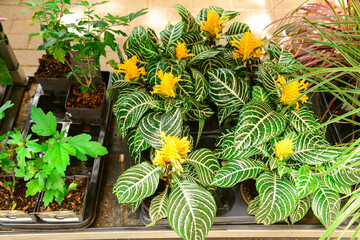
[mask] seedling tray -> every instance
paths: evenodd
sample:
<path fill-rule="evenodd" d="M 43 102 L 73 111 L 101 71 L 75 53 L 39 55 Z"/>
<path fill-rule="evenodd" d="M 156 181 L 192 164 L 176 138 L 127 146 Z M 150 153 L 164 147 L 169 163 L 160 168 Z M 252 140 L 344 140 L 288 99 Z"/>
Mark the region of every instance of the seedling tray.
<path fill-rule="evenodd" d="M 38 218 L 36 223 L 0 223 L 0 226 L 6 229 L 28 229 L 35 230 L 58 229 L 76 229 L 88 227 L 93 221 L 95 217 L 97 203 L 101 180 L 103 165 L 103 157 L 92 158 L 88 157 L 88 161 L 83 162 L 75 159 L 71 159 L 71 164 L 67 170 L 66 175 L 85 175 L 89 177 L 84 208 L 84 215 L 80 222 L 45 222 Z M 87 133 L 91 135 L 93 140 L 97 141 L 103 144 L 105 143 L 106 131 L 109 121 L 109 117 L 111 109 L 111 100 L 107 97 L 106 97 L 101 120 L 92 122 L 88 124 L 70 119 L 65 109 L 64 104 L 66 96 L 60 97 L 55 97 L 49 94 L 44 93 L 40 85 L 38 85 L 36 92 L 31 101 L 32 104 L 43 109 L 44 112 L 52 111 L 56 117 L 58 122 L 58 130 L 66 130 L 69 136 L 82 133 Z M 32 122 L 29 114 L 22 132 L 23 137 L 25 137 L 29 134 L 31 134 L 31 128 Z M 110 88 L 112 73 L 105 71 L 101 71 L 103 82 L 107 83 L 107 88 Z"/>

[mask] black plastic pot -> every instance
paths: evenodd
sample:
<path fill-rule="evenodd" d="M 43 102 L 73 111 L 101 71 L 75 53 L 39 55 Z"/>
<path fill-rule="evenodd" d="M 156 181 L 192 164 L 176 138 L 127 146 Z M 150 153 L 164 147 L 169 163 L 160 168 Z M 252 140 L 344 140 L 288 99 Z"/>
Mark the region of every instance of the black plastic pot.
<path fill-rule="evenodd" d="M 88 188 L 88 177 L 86 176 L 69 176 L 65 178 L 69 178 L 73 177 L 80 178 L 86 178 L 87 180 L 82 210 L 80 214 L 76 214 L 75 212 L 71 211 L 61 211 L 41 212 L 39 211 L 35 213 L 42 221 L 52 223 L 73 222 L 80 222 L 84 221 L 85 210 L 86 208 Z M 39 206 L 40 207 L 43 203 L 42 199 L 43 195 L 43 193 L 41 199 Z"/>
<path fill-rule="evenodd" d="M 39 230 L 52 229 L 80 229 L 85 228 L 91 225 L 95 218 L 97 203 L 99 198 L 99 194 L 104 158 L 100 156 L 96 158 L 89 158 L 86 162 L 70 159 L 71 164 L 67 170 L 65 175 L 85 175 L 89 177 L 86 195 L 86 203 L 81 216 L 77 216 L 78 221 L 74 222 L 70 222 L 62 220 L 49 222 L 46 222 L 40 219 L 36 222 L 31 224 L 22 222 L 0 222 L 0 227 L 7 229 Z M 110 119 L 109 119 L 111 108 L 111 100 L 107 97 L 105 97 L 104 109 L 101 117 L 102 121 L 90 124 L 69 119 L 64 108 L 65 98 L 56 98 L 51 95 L 44 94 L 40 85 L 39 85 L 35 95 L 31 101 L 32 104 L 38 107 L 43 108 L 45 112 L 51 111 L 55 111 L 54 114 L 56 116 L 59 129 L 68 131 L 68 136 L 72 136 L 83 132 L 91 135 L 93 140 L 103 144 L 106 137 L 106 130 Z M 111 84 L 111 78 L 112 76 L 110 72 L 103 71 L 102 74 L 103 82 L 107 84 L 107 88 L 109 88 Z M 28 136 L 32 122 L 29 115 L 22 133 L 24 137 Z M 74 163 L 78 163 L 81 162 L 80 166 L 74 165 Z M 60 214 L 58 218 L 63 218 Z"/>
<path fill-rule="evenodd" d="M 69 88 L 70 83 L 72 80 L 72 78 L 68 78 L 62 77 L 63 78 L 54 77 L 52 78 L 34 77 L 35 81 L 40 84 L 41 84 L 42 90 L 46 93 L 44 94 L 49 94 L 53 93 L 56 97 L 61 96 L 66 96 Z M 37 70 L 37 72 L 42 68 L 41 63 L 42 65 L 43 61 L 40 61 L 40 65 Z M 45 55 L 41 57 L 43 58 L 49 54 Z"/>
<path fill-rule="evenodd" d="M 38 194 L 38 198 L 33 209 L 27 213 L 21 210 L 0 210 L 0 223 L 33 223 L 37 222 L 37 217 L 36 219 L 35 213 L 38 207 L 41 196 L 41 194 Z M 10 177 L 8 178 L 12 177 L 7 175 L 5 176 L 2 177 Z"/>
<path fill-rule="evenodd" d="M 83 108 L 79 108 L 67 107 L 68 98 L 69 98 L 71 91 L 72 87 L 80 84 L 76 82 L 72 82 L 70 85 L 66 99 L 65 103 L 65 107 L 68 113 L 70 113 L 72 119 L 80 119 L 84 121 L 85 123 L 89 123 L 93 121 L 97 121 L 101 119 L 102 113 L 104 107 L 106 95 L 106 92 L 104 92 L 102 106 L 100 109 Z M 99 86 L 100 84 L 105 86 L 104 91 L 106 91 L 106 84 L 104 83 L 98 83 Z"/>
<path fill-rule="evenodd" d="M 42 78 L 36 77 L 35 80 L 41 85 L 44 92 L 53 92 L 55 96 L 62 96 L 66 95 L 71 81 L 70 79 L 62 78 Z"/>

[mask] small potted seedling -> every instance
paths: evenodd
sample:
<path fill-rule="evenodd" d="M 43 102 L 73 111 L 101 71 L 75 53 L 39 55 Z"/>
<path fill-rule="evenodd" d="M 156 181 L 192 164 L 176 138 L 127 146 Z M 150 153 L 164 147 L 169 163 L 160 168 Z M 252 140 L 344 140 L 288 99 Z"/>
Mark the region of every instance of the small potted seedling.
<path fill-rule="evenodd" d="M 66 95 L 70 82 L 67 76 L 71 69 L 66 63 L 60 62 L 57 58 L 53 56 L 60 48 L 52 43 L 60 37 L 69 33 L 64 25 L 60 22 L 62 17 L 67 14 L 72 14 L 68 8 L 70 5 L 70 0 L 38 0 L 34 1 L 30 1 L 26 3 L 19 3 L 30 7 L 24 10 L 23 13 L 29 11 L 33 11 L 32 21 L 32 25 L 36 24 L 40 24 L 41 31 L 30 34 L 31 37 L 40 36 L 43 38 L 44 43 L 39 46 L 37 50 L 44 50 L 47 52 L 39 60 L 39 66 L 34 75 L 36 81 L 40 83 L 44 92 L 54 93 L 55 96 Z M 70 52 L 69 42 L 62 42 L 65 46 L 61 47 L 62 51 Z M 66 58 L 70 61 L 69 55 L 67 54 Z"/>
<path fill-rule="evenodd" d="M 146 13 L 144 9 L 126 16 L 116 16 L 108 14 L 101 18 L 94 10 L 94 7 L 106 3 L 106 1 L 91 4 L 87 1 L 80 1 L 72 4 L 84 7 L 84 17 L 77 19 L 75 23 L 59 23 L 59 31 L 52 33 L 48 32 L 47 42 L 40 46 L 41 49 L 48 49 L 51 54 L 53 54 L 54 58 L 67 65 L 71 70 L 67 77 L 73 77 L 76 81 L 71 84 L 67 95 L 65 107 L 72 116 L 72 118 L 79 118 L 87 122 L 100 119 L 105 96 L 106 84 L 101 81 L 100 62 L 100 56 L 106 57 L 105 47 L 110 47 L 113 51 L 118 51 L 118 45 L 115 40 L 115 35 L 121 34 L 125 36 L 125 33 L 117 29 L 120 26 L 127 26 L 133 19 Z M 70 60 L 66 57 L 70 55 Z"/>
<path fill-rule="evenodd" d="M 74 199 L 70 197 L 75 193 L 71 191 L 80 192 L 80 186 L 75 183 L 79 180 L 67 181 L 69 178 L 64 178 L 67 168 L 70 164 L 70 155 L 82 161 L 87 161 L 87 155 L 94 158 L 107 154 L 107 150 L 99 142 L 91 141 L 91 136 L 87 134 L 81 134 L 74 136 L 67 136 L 66 130 L 60 131 L 57 130 L 57 120 L 51 111 L 46 114 L 40 109 L 32 105 L 31 114 L 31 118 L 34 124 L 31 128 L 32 132 L 38 135 L 46 138 L 42 143 L 38 143 L 38 139 L 33 140 L 29 140 L 25 144 L 28 154 L 24 156 L 25 160 L 18 164 L 18 168 L 15 173 L 20 176 L 24 176 L 28 180 L 27 187 L 27 195 L 33 195 L 40 192 L 43 192 L 42 198 L 40 206 L 40 210 L 47 212 L 53 209 L 47 208 L 54 200 L 60 205 L 64 200 Z M 81 221 L 82 217 L 78 217 L 74 220 L 71 216 L 84 214 L 84 211 L 77 211 L 73 208 L 69 208 L 66 213 L 62 212 L 48 214 L 44 213 L 37 214 L 44 220 L 50 218 L 49 222 L 55 219 L 73 221 Z M 87 191 L 87 176 L 80 176 L 81 179 L 85 179 L 85 182 L 80 180 L 83 199 Z M 68 204 L 67 206 L 78 208 L 78 201 L 74 204 Z M 28 135 L 27 139 L 32 139 Z"/>
<path fill-rule="evenodd" d="M 65 177 L 67 168 L 70 164 L 70 156 L 74 157 L 83 161 L 87 160 L 88 156 L 95 158 L 107 154 L 107 150 L 99 142 L 91 141 L 91 136 L 87 134 L 81 134 L 74 136 L 67 136 L 66 130 L 60 131 L 57 130 L 57 121 L 52 112 L 44 113 L 41 109 L 31 106 L 31 119 L 34 123 L 31 128 L 34 135 L 30 134 L 24 139 L 22 135 L 18 130 L 11 131 L 3 137 L 10 136 L 6 146 L 2 146 L 4 150 L 1 154 L 1 166 L 4 171 L 11 173 L 13 177 L 7 178 L 6 182 L 2 181 L 0 185 L 4 187 L 4 192 L 9 191 L 10 198 L 3 200 L 8 201 L 12 198 L 14 192 L 21 186 L 24 192 L 22 197 L 23 199 L 35 197 L 36 201 L 38 193 L 42 193 L 41 204 L 43 211 L 48 211 L 52 209 L 47 206 L 55 200 L 60 206 L 64 199 L 73 199 L 69 196 L 74 194 L 72 190 L 79 191 L 80 187 L 76 185 L 77 180 L 70 182 Z M 66 215 L 77 216 L 74 209 L 70 208 L 64 216 L 64 212 L 51 214 L 51 219 L 69 219 Z M 83 193 L 82 203 L 87 190 L 87 177 L 83 176 L 79 178 L 85 179 L 85 183 L 81 180 Z M 10 202 L 12 211 L 20 207 L 20 203 L 16 201 Z M 16 214 L 16 212 L 6 212 L 4 218 L 17 218 L 10 214 Z M 18 180 L 14 177 L 22 178 L 27 183 L 22 185 L 17 184 Z M 11 160 L 16 154 L 16 163 Z M 78 207 L 78 203 L 69 205 Z M 33 209 L 35 204 L 27 207 Z M 21 217 L 16 219 L 24 221 Z M 77 220 L 81 221 L 81 215 Z M 35 134 L 39 137 L 34 139 Z M 79 215 L 84 214 L 82 210 Z M 43 213 L 39 213 L 40 217 Z"/>
<path fill-rule="evenodd" d="M 16 164 L 14 160 L 14 153 L 21 153 L 17 155 L 17 161 L 21 161 L 22 158 L 23 146 L 24 141 L 20 132 L 16 130 L 8 133 L 0 137 L 0 145 L 1 149 L 0 158 L 0 166 L 1 172 L 5 175 L 0 176 L 0 193 L 2 197 L 0 200 L 0 221 L 5 222 L 32 222 L 36 220 L 34 216 L 27 213 L 34 212 L 39 194 L 26 198 L 26 183 L 24 178 L 19 178 L 15 176 L 15 168 Z M 8 100 L 0 109 L 0 120 L 5 116 L 4 111 L 14 105 Z M 8 138 L 8 140 L 6 145 L 2 143 Z"/>

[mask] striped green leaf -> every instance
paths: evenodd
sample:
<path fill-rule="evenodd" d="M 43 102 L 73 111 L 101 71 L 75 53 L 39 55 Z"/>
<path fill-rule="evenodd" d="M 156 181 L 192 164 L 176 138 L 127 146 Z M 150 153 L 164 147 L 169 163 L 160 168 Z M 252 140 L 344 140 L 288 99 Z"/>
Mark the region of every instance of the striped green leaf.
<path fill-rule="evenodd" d="M 143 200 L 140 200 L 140 201 L 129 203 L 128 202 L 128 207 L 131 209 L 132 213 L 135 213 L 140 206 Z"/>
<path fill-rule="evenodd" d="M 245 180 L 255 178 L 265 169 L 263 163 L 249 159 L 243 158 L 241 159 L 233 159 L 227 162 L 226 165 L 221 168 L 216 174 L 212 183 L 213 186 L 228 188 L 232 187 L 238 183 Z"/>
<path fill-rule="evenodd" d="M 168 202 L 169 200 L 167 188 L 166 188 L 164 192 L 161 193 L 157 196 L 152 199 L 149 210 L 149 213 L 150 219 L 153 221 L 146 227 L 150 226 L 155 225 L 156 222 L 161 219 L 166 217 L 167 215 Z"/>
<path fill-rule="evenodd" d="M 263 83 L 263 85 L 266 91 L 270 93 L 270 92 L 276 96 L 280 96 L 281 94 L 280 88 L 279 90 L 276 82 L 280 73 L 277 72 L 267 64 L 261 64 L 258 66 L 258 70 Z"/>
<path fill-rule="evenodd" d="M 166 53 L 167 51 L 168 53 L 169 48 L 174 47 L 179 39 L 180 39 L 183 32 L 184 24 L 183 22 L 179 22 L 174 26 L 168 25 L 164 30 L 160 32 L 160 37 Z"/>
<path fill-rule="evenodd" d="M 133 56 L 137 56 L 137 57 L 140 61 L 144 61 L 144 57 L 141 54 L 140 50 L 136 47 L 132 48 L 130 48 L 124 49 L 124 53 L 125 53 L 128 59 L 129 59 Z"/>
<path fill-rule="evenodd" d="M 240 158 L 249 158 L 254 156 L 255 155 L 262 154 L 263 150 L 263 148 L 267 148 L 265 144 L 261 144 L 255 147 L 248 148 L 242 149 L 237 149 L 237 146 L 235 140 L 235 133 L 234 133 L 228 137 L 224 140 L 222 147 L 221 145 L 222 153 L 221 158 L 226 160 L 230 160 Z"/>
<path fill-rule="evenodd" d="M 198 121 L 199 119 L 203 119 L 205 120 L 210 118 L 214 113 L 214 111 L 208 106 L 204 104 L 199 104 L 198 108 L 192 108 L 186 113 L 186 117 L 187 117 L 189 121 Z"/>
<path fill-rule="evenodd" d="M 128 133 L 127 138 L 127 145 L 131 156 L 136 164 L 138 164 L 142 162 L 142 159 L 141 152 L 149 148 L 150 146 L 145 140 L 136 128 L 134 128 Z"/>
<path fill-rule="evenodd" d="M 180 237 L 186 240 L 204 240 L 213 223 L 216 213 L 216 204 L 212 195 L 204 188 L 191 181 L 185 180 L 179 180 L 175 179 L 169 198 L 167 213 L 169 224 Z"/>
<path fill-rule="evenodd" d="M 294 210 L 289 216 L 290 223 L 293 224 L 302 219 L 306 214 L 310 208 L 311 204 L 311 200 L 310 197 L 304 197 L 306 198 L 298 199 Z"/>
<path fill-rule="evenodd" d="M 336 183 L 341 186 L 351 186 L 357 184 L 360 180 L 360 170 L 359 172 L 360 165 L 355 163 L 360 161 L 360 157 L 359 156 L 355 156 L 349 160 L 344 166 L 342 166 L 334 171 L 332 171 L 332 174 L 328 176 Z M 331 163 L 328 167 L 329 167 L 333 166 L 332 165 Z M 346 154 L 345 157 L 347 157 Z"/>
<path fill-rule="evenodd" d="M 162 60 L 160 61 L 158 61 L 150 62 L 147 68 L 147 82 L 153 87 L 156 85 L 160 84 L 161 80 L 158 78 L 157 73 L 158 72 L 161 70 L 165 73 L 170 66 L 168 63 Z"/>
<path fill-rule="evenodd" d="M 200 70 L 203 75 L 206 75 L 209 71 L 220 68 L 224 68 L 225 66 L 225 64 L 223 60 L 218 56 L 215 57 L 203 60 L 198 66 L 198 70 Z"/>
<path fill-rule="evenodd" d="M 270 102 L 269 94 L 265 91 L 265 89 L 260 86 L 254 86 L 252 92 L 252 98 L 251 96 L 252 101 L 262 101 L 267 103 L 271 103 Z"/>
<path fill-rule="evenodd" d="M 179 41 L 180 42 L 185 42 L 188 47 L 194 45 L 201 43 L 204 41 L 200 34 L 196 32 L 191 32 L 183 35 Z"/>
<path fill-rule="evenodd" d="M 338 193 L 344 194 L 347 195 L 351 193 L 351 191 L 352 191 L 350 186 L 342 186 L 338 184 L 334 181 L 333 181 L 331 177 L 327 175 L 326 175 L 322 177 L 322 182 L 330 189 Z"/>
<path fill-rule="evenodd" d="M 225 108 L 230 107 L 237 107 L 245 104 L 249 97 L 248 86 L 246 82 L 238 78 L 230 69 L 220 68 L 209 72 L 209 87 L 210 85 L 209 93 L 210 97 L 215 104 L 219 107 Z"/>
<path fill-rule="evenodd" d="M 240 13 L 236 11 L 228 10 L 227 11 L 223 11 L 221 15 L 221 17 L 224 17 L 228 19 L 228 20 L 232 20 L 233 19 L 237 16 L 241 14 Z"/>
<path fill-rule="evenodd" d="M 293 159 L 302 163 L 313 165 L 316 165 L 331 161 L 341 154 L 341 150 L 334 146 L 330 146 L 330 144 L 321 136 L 317 134 L 313 133 L 305 133 L 298 135 L 296 140 L 294 146 L 295 144 L 294 152 L 292 155 Z"/>
<path fill-rule="evenodd" d="M 154 194 L 158 186 L 159 182 L 160 175 L 164 166 L 153 166 L 146 162 L 142 163 L 131 167 L 122 174 L 117 180 L 113 188 L 113 192 L 116 196 L 119 203 L 130 203 L 139 201 L 145 198 Z"/>
<path fill-rule="evenodd" d="M 199 179 L 200 183 L 204 185 L 205 186 L 210 186 L 216 173 L 220 168 L 219 162 L 218 161 L 214 154 L 211 150 L 205 148 L 201 148 L 189 154 L 188 158 L 186 159 L 186 163 L 193 165 L 195 169 Z"/>
<path fill-rule="evenodd" d="M 235 132 L 235 139 L 236 149 L 240 150 L 255 147 L 265 142 L 266 142 L 282 133 L 285 129 L 286 125 L 286 119 L 284 115 L 273 110 L 270 105 L 264 102 L 255 101 L 257 102 L 251 102 L 245 105 L 241 110 L 239 116 L 239 120 Z"/>
<path fill-rule="evenodd" d="M 139 91 L 139 87 L 133 88 L 135 87 L 128 87 L 121 89 L 120 93 L 119 91 L 115 99 L 117 99 L 118 100 L 114 103 L 113 108 L 114 109 L 116 109 L 118 105 L 123 101 L 121 100 L 125 98 L 129 95 L 138 91 Z"/>
<path fill-rule="evenodd" d="M 301 199 L 313 193 L 319 189 L 321 185 L 321 183 L 318 177 L 314 176 L 314 173 L 309 169 L 311 168 L 307 165 L 302 165 L 297 173 L 297 175 L 295 179 L 295 184 L 298 198 Z"/>
<path fill-rule="evenodd" d="M 192 76 L 195 82 L 195 100 L 199 102 L 203 101 L 208 96 L 209 84 L 205 77 L 201 73 L 201 72 L 193 68 L 191 68 L 191 70 Z"/>
<path fill-rule="evenodd" d="M 132 82 L 129 81 L 125 81 L 125 74 L 121 73 L 113 72 L 112 77 L 112 84 L 110 88 L 111 89 L 123 88 L 129 86 Z"/>
<path fill-rule="evenodd" d="M 147 34 L 150 40 L 154 45 L 159 44 L 159 40 L 156 34 L 155 30 L 151 29 L 153 28 L 147 27 Z"/>
<path fill-rule="evenodd" d="M 270 43 L 267 50 L 268 50 L 270 57 L 271 60 L 276 60 L 276 62 L 279 62 L 281 57 L 282 56 L 286 56 L 286 58 L 291 59 L 293 58 L 293 55 L 288 51 L 273 43 Z"/>
<path fill-rule="evenodd" d="M 320 122 L 318 118 L 313 111 L 313 110 L 308 107 L 304 105 L 302 105 L 299 109 L 299 111 L 293 109 L 289 115 L 289 121 L 292 127 L 299 133 L 305 132 L 306 131 L 310 129 L 317 128 L 320 124 Z M 313 131 L 315 131 L 315 133 L 321 134 L 321 129 L 318 129 Z"/>
<path fill-rule="evenodd" d="M 180 109 L 178 108 L 164 114 L 160 113 L 150 113 L 144 116 L 140 122 L 138 131 L 139 131 L 147 143 L 156 149 L 160 149 L 161 147 L 160 140 L 162 130 L 168 135 L 174 136 L 178 136 L 180 135 L 183 122 Z"/>
<path fill-rule="evenodd" d="M 238 114 L 240 107 L 229 107 L 225 108 L 218 108 L 218 117 L 219 125 L 221 125 L 226 119 L 227 118 L 233 114 Z"/>
<path fill-rule="evenodd" d="M 114 105 L 113 110 L 115 116 L 117 120 L 118 128 L 120 134 L 125 138 L 127 129 L 131 128 L 137 125 L 139 121 L 149 108 L 149 103 L 154 101 L 153 97 L 146 93 L 142 92 L 135 92 L 118 99 L 117 103 Z"/>
<path fill-rule="evenodd" d="M 197 17 L 197 21 L 200 25 L 201 20 L 206 20 L 207 18 L 207 10 L 211 11 L 214 10 L 215 10 L 217 14 L 218 14 L 220 18 L 223 17 L 228 18 L 226 19 L 230 20 L 234 18 L 239 15 L 240 15 L 240 13 L 235 11 L 223 11 L 225 10 L 219 7 L 213 6 L 208 7 L 210 8 L 205 8 L 200 11 Z"/>
<path fill-rule="evenodd" d="M 285 219 L 287 217 L 294 211 L 297 201 L 296 191 L 295 187 L 291 183 L 291 182 L 285 179 L 280 179 L 278 175 L 271 172 L 263 172 L 258 178 L 256 184 L 256 188 L 258 192 L 260 197 L 260 201 L 259 208 L 255 215 L 255 219 L 257 223 L 262 223 L 266 225 L 272 224 Z"/>
<path fill-rule="evenodd" d="M 251 200 L 248 206 L 247 211 L 249 215 L 255 215 L 259 208 L 260 202 L 260 198 L 261 197 L 257 196 L 255 198 Z"/>
<path fill-rule="evenodd" d="M 223 38 L 227 40 L 229 42 L 235 39 L 241 39 L 244 33 L 246 32 L 250 32 L 250 30 L 249 26 L 245 23 L 237 22 L 233 22 L 235 23 L 232 23 L 228 30 L 223 34 L 222 33 L 221 38 Z"/>
<path fill-rule="evenodd" d="M 191 51 L 194 55 L 195 53 L 195 56 L 199 55 L 203 52 L 210 50 L 212 49 L 208 46 L 203 44 L 196 44 L 192 46 Z"/>
<path fill-rule="evenodd" d="M 210 49 L 202 52 L 191 59 L 188 63 L 190 65 L 199 65 L 203 60 L 215 57 L 217 55 L 220 53 L 221 53 L 221 51 L 213 50 Z"/>
<path fill-rule="evenodd" d="M 177 85 L 177 91 L 180 96 L 187 98 L 194 98 L 195 94 L 195 87 L 193 81 L 191 77 L 187 72 L 183 72 L 183 73 L 181 76 L 182 81 L 178 82 Z"/>
<path fill-rule="evenodd" d="M 140 52 L 144 59 L 149 61 L 159 59 L 159 52 L 155 45 L 152 42 L 147 34 L 147 32 L 144 27 L 140 26 L 138 26 L 133 29 L 128 39 L 128 43 L 130 47 L 132 46 L 139 49 Z"/>
<path fill-rule="evenodd" d="M 325 227 L 326 228 L 328 228 L 333 223 L 337 216 L 339 212 L 340 208 L 340 195 L 334 191 L 325 186 L 321 186 L 319 190 L 313 195 L 312 204 L 312 209 L 315 215 Z"/>
<path fill-rule="evenodd" d="M 298 67 L 302 66 L 299 60 L 294 59 L 294 56 L 288 51 L 283 48 L 282 48 L 275 44 L 271 43 L 270 42 L 268 49 L 269 55 L 272 60 L 276 60 L 277 64 L 278 71 L 281 72 L 288 73 L 292 73 L 296 71 Z"/>
<path fill-rule="evenodd" d="M 197 24 L 195 19 L 188 10 L 181 5 L 179 4 L 175 4 L 173 7 L 177 10 L 182 19 L 183 22 L 185 23 L 184 28 L 184 32 L 188 33 L 189 32 L 197 32 L 200 30 L 198 24 Z M 199 35 L 198 33 L 197 35 Z"/>

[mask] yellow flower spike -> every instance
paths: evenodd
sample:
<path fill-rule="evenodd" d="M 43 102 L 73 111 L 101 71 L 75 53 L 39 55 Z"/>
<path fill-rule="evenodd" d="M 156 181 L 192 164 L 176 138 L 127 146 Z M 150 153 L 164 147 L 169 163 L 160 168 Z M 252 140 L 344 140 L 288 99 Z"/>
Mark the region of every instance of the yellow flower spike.
<path fill-rule="evenodd" d="M 250 59 L 252 56 L 255 60 L 256 59 L 260 58 L 262 56 L 261 43 L 260 39 L 254 39 L 253 33 L 249 32 L 246 32 L 243 37 L 239 40 L 235 39 L 231 41 L 232 46 L 235 47 L 234 52 L 234 59 L 241 59 L 244 61 Z"/>
<path fill-rule="evenodd" d="M 166 97 L 170 97 L 175 98 L 175 92 L 174 88 L 177 82 L 182 81 L 181 79 L 181 75 L 177 76 L 179 77 L 174 77 L 172 73 L 163 73 L 161 69 L 158 73 L 157 71 L 157 75 L 161 80 L 161 81 L 160 85 L 158 85 L 154 86 L 153 91 L 150 91 L 151 94 L 159 93 Z"/>
<path fill-rule="evenodd" d="M 176 54 L 176 58 L 181 59 L 179 60 L 184 60 L 189 57 L 194 56 L 196 55 L 189 53 L 191 54 L 187 53 L 187 48 L 185 43 L 183 43 L 177 42 L 176 49 L 175 47 Z"/>
<path fill-rule="evenodd" d="M 297 80 L 287 84 L 287 82 L 283 76 L 279 75 L 277 81 L 277 87 L 282 87 L 280 88 L 281 92 L 281 95 L 280 102 L 285 103 L 283 104 L 288 105 L 290 104 L 301 95 L 300 91 L 303 90 L 307 90 L 309 83 L 305 83 L 305 79 L 304 79 L 300 81 Z M 306 103 L 308 99 L 309 98 L 305 95 L 299 99 L 297 99 L 303 103 Z M 299 103 L 295 101 L 295 109 L 299 111 Z M 291 79 L 289 82 L 292 81 Z"/>
<path fill-rule="evenodd" d="M 223 17 L 219 18 L 219 17 L 215 10 L 210 10 L 212 11 L 207 10 L 207 20 L 205 21 L 200 21 L 205 25 L 201 25 L 200 29 L 207 32 L 212 35 L 216 35 L 215 36 L 217 39 L 220 38 L 219 32 L 220 34 L 224 26 L 221 24 L 225 24 L 228 20 L 227 18 Z"/>
<path fill-rule="evenodd" d="M 153 165 L 161 165 L 166 166 L 167 163 L 173 165 L 177 171 L 178 170 L 183 171 L 183 169 L 181 165 L 185 160 L 187 157 L 187 155 L 190 151 L 190 143 L 187 138 L 188 137 L 185 137 L 181 139 L 177 137 L 166 135 L 164 131 L 161 134 L 161 139 L 159 139 L 161 145 L 163 146 L 161 150 L 156 150 Z"/>
<path fill-rule="evenodd" d="M 276 143 L 275 144 L 275 154 L 278 159 L 283 160 L 283 158 L 293 153 L 293 143 L 291 139 L 290 138 L 286 138 Z"/>
<path fill-rule="evenodd" d="M 140 75 L 146 75 L 146 73 L 144 67 L 138 68 L 136 64 L 140 60 L 136 57 L 138 56 L 133 56 L 122 64 L 116 64 L 118 65 L 118 69 L 115 69 L 114 72 L 119 73 L 125 73 L 125 81 L 135 81 L 139 79 Z"/>

